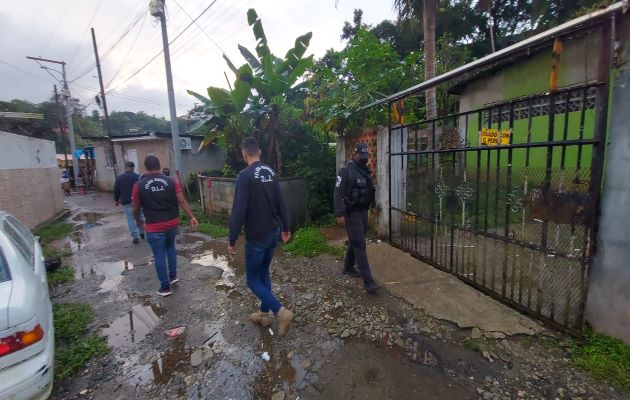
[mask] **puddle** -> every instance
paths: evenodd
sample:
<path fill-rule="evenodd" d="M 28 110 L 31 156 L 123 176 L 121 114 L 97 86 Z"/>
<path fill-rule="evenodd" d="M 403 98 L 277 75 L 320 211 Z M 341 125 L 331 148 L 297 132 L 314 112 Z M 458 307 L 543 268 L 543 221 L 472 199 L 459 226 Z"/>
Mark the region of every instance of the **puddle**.
<path fill-rule="evenodd" d="M 162 316 L 166 313 L 166 309 L 156 304 L 151 303 L 149 296 L 146 296 L 142 304 L 135 304 L 127 314 L 113 321 L 108 328 L 103 329 L 103 335 L 107 336 L 108 346 L 119 348 L 126 348 L 141 341 L 159 324 Z"/>
<path fill-rule="evenodd" d="M 104 216 L 103 214 L 94 212 L 81 212 L 71 219 L 74 221 L 81 222 L 84 229 L 88 230 L 93 227 L 103 225 L 99 222 Z"/>
<path fill-rule="evenodd" d="M 105 279 L 103 281 L 100 286 L 100 291 L 103 292 L 112 291 L 116 289 L 126 274 L 135 267 L 133 263 L 125 260 L 124 261 L 97 263 L 88 265 L 82 264 L 75 266 L 75 278 L 84 278 L 96 275 L 103 275 Z"/>
<path fill-rule="evenodd" d="M 218 253 L 215 249 L 211 249 L 203 251 L 199 254 L 193 255 L 190 261 L 191 264 L 197 264 L 206 267 L 215 267 L 221 269 L 223 272 L 221 278 L 215 282 L 215 288 L 223 290 L 231 290 L 235 285 L 236 272 L 242 270 L 242 263 L 235 262 L 235 259 L 230 258 L 226 255 Z"/>
<path fill-rule="evenodd" d="M 75 253 L 83 249 L 85 245 L 84 240 L 83 234 L 80 230 L 76 230 L 72 232 L 71 236 L 66 239 L 63 245 L 64 248 L 74 254 Z"/>
<path fill-rule="evenodd" d="M 172 340 L 170 349 L 163 353 L 156 359 L 150 363 L 137 366 L 132 374 L 131 383 L 136 384 L 145 385 L 151 382 L 160 385 L 168 384 L 173 377 L 178 372 L 184 371 L 189 368 L 191 349 L 185 347 L 186 337 L 185 333 L 180 336 Z"/>

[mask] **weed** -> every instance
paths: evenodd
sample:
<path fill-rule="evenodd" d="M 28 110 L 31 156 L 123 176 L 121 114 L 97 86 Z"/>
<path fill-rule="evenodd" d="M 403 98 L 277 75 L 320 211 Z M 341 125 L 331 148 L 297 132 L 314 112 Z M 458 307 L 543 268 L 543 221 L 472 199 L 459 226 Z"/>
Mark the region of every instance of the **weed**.
<path fill-rule="evenodd" d="M 65 237 L 71 234 L 74 229 L 73 225 L 69 223 L 63 222 L 55 222 L 44 226 L 34 231 L 34 235 L 40 237 L 40 241 L 44 244 L 48 244 L 54 241 Z"/>
<path fill-rule="evenodd" d="M 319 255 L 323 253 L 328 253 L 342 258 L 344 250 L 342 246 L 333 246 L 328 244 L 318 228 L 314 227 L 306 227 L 298 230 L 290 243 L 284 246 L 284 250 L 295 255 L 311 258 Z"/>
<path fill-rule="evenodd" d="M 55 366 L 55 378 L 56 382 L 60 382 L 65 378 L 72 375 L 78 371 L 93 357 L 105 354 L 109 350 L 103 337 L 92 334 L 88 334 L 88 326 L 94 317 L 93 309 L 87 304 L 55 304 L 53 307 L 54 321 L 57 343 Z"/>
<path fill-rule="evenodd" d="M 464 340 L 463 344 L 464 348 L 468 349 L 468 350 L 476 352 L 480 352 L 481 350 L 481 344 L 479 339 L 467 338 L 469 339 Z"/>
<path fill-rule="evenodd" d="M 621 340 L 596 333 L 589 326 L 585 334 L 584 342 L 578 342 L 574 345 L 572 359 L 575 364 L 582 367 L 598 379 L 605 380 L 622 387 L 626 389 L 630 389 L 630 346 L 624 344 Z"/>
<path fill-rule="evenodd" d="M 61 382 L 65 378 L 72 375 L 83 368 L 84 365 L 93 357 L 102 355 L 107 353 L 108 349 L 105 339 L 96 335 L 90 335 L 81 338 L 64 347 L 57 349 L 56 355 L 55 378 L 56 382 Z"/>
<path fill-rule="evenodd" d="M 190 206 L 193 213 L 196 217 L 199 223 L 200 224 L 207 223 L 216 225 L 221 226 L 226 226 L 228 222 L 227 216 L 212 215 L 211 216 L 202 211 L 200 204 L 192 203 L 191 202 Z M 180 225 L 188 226 L 190 220 L 184 211 L 180 209 Z"/>
<path fill-rule="evenodd" d="M 219 238 L 228 236 L 230 230 L 224 226 L 214 224 L 210 223 L 200 223 L 198 227 L 198 231 L 205 234 L 209 235 L 214 238 Z"/>
<path fill-rule="evenodd" d="M 57 286 L 63 284 L 69 283 L 74 281 L 74 271 L 71 267 L 67 266 L 63 266 L 56 271 L 48 273 L 48 281 L 49 285 L 53 286 Z"/>

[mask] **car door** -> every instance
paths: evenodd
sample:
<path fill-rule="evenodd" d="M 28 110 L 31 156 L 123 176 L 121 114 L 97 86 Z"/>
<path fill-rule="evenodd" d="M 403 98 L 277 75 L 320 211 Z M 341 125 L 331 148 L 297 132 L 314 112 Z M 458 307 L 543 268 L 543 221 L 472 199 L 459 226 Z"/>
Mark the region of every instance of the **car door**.
<path fill-rule="evenodd" d="M 15 233 L 12 235 L 15 236 L 14 242 L 20 251 L 30 262 L 36 275 L 47 284 L 47 279 L 44 260 L 40 245 L 29 229 L 27 228 L 15 218 L 9 215 L 8 215 L 5 220 L 11 230 L 12 229 Z"/>

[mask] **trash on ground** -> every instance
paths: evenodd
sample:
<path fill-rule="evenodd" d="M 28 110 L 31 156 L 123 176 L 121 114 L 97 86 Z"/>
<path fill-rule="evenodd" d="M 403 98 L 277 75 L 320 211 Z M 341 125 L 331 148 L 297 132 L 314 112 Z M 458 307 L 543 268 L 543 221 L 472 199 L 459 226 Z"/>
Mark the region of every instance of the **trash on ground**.
<path fill-rule="evenodd" d="M 266 361 L 270 361 L 270 354 L 269 356 L 268 352 L 264 352 L 261 357 L 262 357 L 262 359 Z"/>
<path fill-rule="evenodd" d="M 166 335 L 170 337 L 175 337 L 180 335 L 184 332 L 186 328 L 184 327 L 178 327 L 165 331 Z"/>

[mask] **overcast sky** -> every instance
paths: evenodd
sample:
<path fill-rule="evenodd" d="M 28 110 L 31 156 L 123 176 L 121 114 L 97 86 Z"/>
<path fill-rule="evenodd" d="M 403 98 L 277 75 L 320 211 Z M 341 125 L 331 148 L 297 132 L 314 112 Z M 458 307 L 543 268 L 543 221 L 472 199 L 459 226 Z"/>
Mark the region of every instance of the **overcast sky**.
<path fill-rule="evenodd" d="M 34 61 L 25 59 L 27 55 L 66 61 L 72 95 L 88 105 L 88 114 L 97 107 L 92 101 L 99 87 L 94 64 L 90 27 L 95 27 L 106 90 L 114 89 L 107 98 L 109 110 L 143 111 L 160 116 L 168 116 L 168 111 L 163 54 L 139 73 L 133 74 L 162 49 L 161 33 L 157 21 L 148 14 L 148 0 L 0 0 L 0 100 L 23 99 L 37 103 L 48 99 L 58 72 L 42 70 Z M 283 57 L 298 35 L 311 31 L 313 35 L 308 53 L 320 58 L 328 48 L 340 49 L 343 45 L 340 38 L 343 21 L 352 21 L 354 8 L 362 8 L 365 23 L 375 24 L 385 19 L 395 19 L 390 0 L 341 0 L 335 9 L 335 0 L 216 0 L 215 4 L 197 21 L 208 37 L 194 24 L 171 45 L 171 56 L 178 116 L 184 114 L 195 102 L 186 92 L 188 88 L 204 94 L 208 85 L 227 87 L 224 71 L 234 80 L 222 57 L 224 51 L 237 66 L 245 63 L 236 45 L 241 44 L 254 51 L 253 33 L 247 24 L 246 12 L 248 8 L 255 8 L 262 20 L 272 52 Z M 213 0 L 167 0 L 169 40 L 174 39 L 192 20 L 186 15 L 196 18 Z M 56 70 L 60 66 L 48 65 Z"/>

